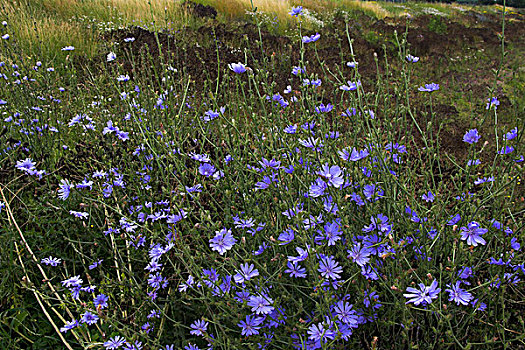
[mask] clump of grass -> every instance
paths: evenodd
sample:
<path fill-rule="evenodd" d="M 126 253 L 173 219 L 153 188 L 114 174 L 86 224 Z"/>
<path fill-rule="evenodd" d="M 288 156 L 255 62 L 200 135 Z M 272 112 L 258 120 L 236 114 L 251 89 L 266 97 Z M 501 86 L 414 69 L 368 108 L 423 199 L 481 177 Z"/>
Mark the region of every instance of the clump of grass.
<path fill-rule="evenodd" d="M 445 22 L 438 16 L 436 16 L 431 18 L 427 26 L 428 30 L 435 33 L 443 35 L 446 34 L 447 30 L 447 26 Z"/>

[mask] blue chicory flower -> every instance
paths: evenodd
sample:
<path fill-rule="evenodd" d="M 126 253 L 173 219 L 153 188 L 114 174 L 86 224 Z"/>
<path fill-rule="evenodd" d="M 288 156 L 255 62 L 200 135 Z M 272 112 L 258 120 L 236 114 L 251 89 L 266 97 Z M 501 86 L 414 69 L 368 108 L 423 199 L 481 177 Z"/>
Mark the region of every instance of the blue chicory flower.
<path fill-rule="evenodd" d="M 458 305 L 468 305 L 471 300 L 473 299 L 473 295 L 460 287 L 461 281 L 457 281 L 454 285 L 446 285 L 451 289 L 446 289 L 445 291 L 449 293 L 449 301 L 454 301 Z"/>
<path fill-rule="evenodd" d="M 431 304 L 433 299 L 436 299 L 438 295 L 441 290 L 438 286 L 437 280 L 434 280 L 430 286 L 426 286 L 422 283 L 419 284 L 419 289 L 414 288 L 409 286 L 406 291 L 409 293 L 402 294 L 409 300 L 405 304 L 413 303 L 417 306 L 421 304 L 426 305 Z"/>
<path fill-rule="evenodd" d="M 468 223 L 467 227 L 462 227 L 460 232 L 461 236 L 461 240 L 466 240 L 468 245 L 477 246 L 478 244 L 485 245 L 486 241 L 480 236 L 488 232 L 488 229 L 481 228 L 479 223 L 475 221 L 471 221 L 473 222 Z"/>
<path fill-rule="evenodd" d="M 290 10 L 289 14 L 294 17 L 299 17 L 297 16 L 302 15 L 303 8 L 302 6 L 298 6 L 296 7 L 292 7 L 291 12 Z"/>
<path fill-rule="evenodd" d="M 488 99 L 489 102 L 487 103 L 486 108 L 488 110 L 494 107 L 495 110 L 498 108 L 496 107 L 500 105 L 499 99 L 498 101 L 497 97 L 493 97 Z"/>
<path fill-rule="evenodd" d="M 472 129 L 467 132 L 466 133 L 463 138 L 463 141 L 470 144 L 476 143 L 479 141 L 480 137 L 479 133 L 478 133 L 477 129 Z"/>
<path fill-rule="evenodd" d="M 406 60 L 409 62 L 414 63 L 418 62 L 420 58 L 415 56 L 413 56 L 409 54 L 409 55 L 406 56 Z"/>
<path fill-rule="evenodd" d="M 246 72 L 246 70 L 247 70 L 245 65 L 239 62 L 240 63 L 231 63 L 228 65 L 229 69 L 233 71 L 235 73 L 240 74 Z"/>
<path fill-rule="evenodd" d="M 320 34 L 318 33 L 317 33 L 310 36 L 303 36 L 302 38 L 302 42 L 305 43 L 310 43 L 315 42 L 320 38 Z"/>
<path fill-rule="evenodd" d="M 50 265 L 54 267 L 59 265 L 61 263 L 61 259 L 59 258 L 55 258 L 51 256 L 47 258 L 43 258 L 41 261 L 41 263 L 46 265 Z"/>
<path fill-rule="evenodd" d="M 230 250 L 237 241 L 233 236 L 230 230 L 224 228 L 223 230 L 217 231 L 215 237 L 209 240 L 211 249 L 217 251 L 222 256 L 226 251 Z"/>
<path fill-rule="evenodd" d="M 425 87 L 419 87 L 418 91 L 423 92 L 431 92 L 439 90 L 439 84 L 432 83 L 430 84 L 425 84 Z"/>
<path fill-rule="evenodd" d="M 114 52 L 110 52 L 109 54 L 108 52 L 107 59 L 106 57 L 107 62 L 111 62 L 115 60 L 116 58 L 116 54 Z"/>

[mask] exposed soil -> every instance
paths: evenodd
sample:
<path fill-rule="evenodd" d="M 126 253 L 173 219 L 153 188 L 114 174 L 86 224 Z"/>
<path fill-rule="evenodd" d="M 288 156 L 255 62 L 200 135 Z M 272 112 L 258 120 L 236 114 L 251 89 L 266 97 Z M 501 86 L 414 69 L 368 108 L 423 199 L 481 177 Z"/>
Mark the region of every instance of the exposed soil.
<path fill-rule="evenodd" d="M 213 79 L 215 74 L 210 67 L 216 66 L 218 50 L 220 60 L 226 63 L 244 61 L 244 49 L 250 45 L 254 60 L 262 61 L 264 55 L 268 59 L 275 58 L 292 66 L 298 64 L 300 52 L 297 48 L 297 43 L 286 37 L 273 35 L 263 30 L 261 34 L 264 50 L 262 54 L 255 44 L 259 41 L 259 33 L 255 25 L 234 23 L 226 25 L 215 21 L 210 21 L 196 30 L 185 29 L 173 34 L 160 33 L 156 34 L 138 27 L 110 32 L 104 39 L 115 40 L 136 57 L 147 47 L 157 56 L 159 43 L 165 56 L 175 60 L 169 62 L 177 68 L 183 69 L 199 82 L 205 80 L 204 71 L 208 70 Z M 484 21 L 480 22 L 471 14 L 466 14 L 465 21 L 468 25 L 446 19 L 439 19 L 446 27 L 446 33 L 437 33 L 429 29 L 430 21 L 435 20 L 435 16 L 420 16 L 409 23 L 408 41 L 412 54 L 425 58 L 429 65 L 435 63 L 440 59 L 455 56 L 466 49 L 497 49 L 500 45 L 501 22 L 499 18 L 492 15 L 484 15 Z M 364 15 L 362 22 L 350 23 L 350 34 L 353 41 L 353 48 L 360 65 L 360 73 L 365 77 L 375 78 L 376 70 L 373 53 L 376 52 L 381 58 L 384 53 L 381 45 L 387 44 L 387 54 L 394 53 L 397 49 L 393 46 L 394 30 L 401 36 L 405 31 L 406 19 L 389 19 L 374 21 Z M 345 23 L 344 18 L 336 16 L 321 32 L 322 38 L 317 45 L 317 54 L 332 71 L 341 64 L 341 52 L 347 60 L 351 54 L 344 34 Z M 525 47 L 525 20 L 516 20 L 506 23 L 505 33 L 507 42 L 511 42 L 518 46 Z M 277 73 L 281 79 L 276 81 L 278 89 L 285 88 L 289 77 L 289 71 Z M 304 60 L 311 62 L 316 62 L 316 51 L 308 49 Z M 318 66 L 310 65 L 309 72 L 322 74 Z M 136 37 L 133 43 L 124 43 L 123 38 Z M 366 33 L 378 33 L 377 38 Z"/>
<path fill-rule="evenodd" d="M 295 86 L 301 83 L 290 74 L 292 67 L 299 64 L 300 56 L 297 40 L 263 31 L 259 32 L 255 24 L 243 23 L 224 24 L 210 19 L 206 24 L 197 29 L 186 28 L 175 33 L 154 33 L 138 27 L 110 32 L 103 39 L 117 41 L 129 57 L 135 57 L 124 62 L 124 69 L 131 75 L 136 74 L 144 68 L 159 63 L 159 46 L 166 62 L 179 71 L 191 75 L 197 89 L 203 89 L 205 80 L 217 80 L 217 56 L 224 72 L 228 63 L 245 61 L 245 49 L 249 47 L 248 62 L 251 67 L 258 68 L 263 60 L 269 62 L 274 66 L 269 79 L 276 84 L 273 92 L 282 91 L 295 79 Z M 443 91 L 453 90 L 471 94 L 478 99 L 486 97 L 491 75 L 490 70 L 498 67 L 499 61 L 495 59 L 500 49 L 501 18 L 495 15 L 467 12 L 460 18 L 451 19 L 429 15 L 421 16 L 409 21 L 408 41 L 411 54 L 421 57 L 421 62 L 414 72 L 413 81 L 418 84 L 429 83 L 428 79 L 439 83 Z M 363 16 L 349 20 L 349 31 L 365 90 L 372 90 L 377 78 L 378 70 L 382 75 L 385 71 L 385 55 L 391 65 L 397 55 L 394 32 L 401 38 L 406 29 L 407 18 L 378 20 Z M 335 15 L 320 32 L 322 38 L 315 44 L 309 44 L 304 58 L 309 72 L 320 77 L 325 76 L 323 69 L 337 73 L 351 57 L 345 31 L 345 18 L 341 15 Z M 458 118 L 460 112 L 449 98 L 450 104 L 436 103 L 434 110 L 441 120 L 447 120 L 448 124 L 441 132 L 440 141 L 444 151 L 460 158 L 467 156 L 461 133 L 470 126 L 467 122 Z M 525 54 L 525 19 L 515 14 L 513 19 L 508 17 L 505 27 L 505 42 L 516 50 L 513 55 Z M 453 64 L 452 59 L 475 52 L 479 57 L 475 58 L 487 64 L 454 71 L 449 69 Z M 425 110 L 427 101 L 414 91 L 414 107 L 420 111 Z M 325 102 L 333 99 L 334 89 L 321 86 Z M 506 99 L 502 90 L 496 91 L 501 102 Z M 125 43 L 124 38 L 135 37 L 133 42 Z M 261 38 L 263 50 L 257 44 Z M 316 63 L 318 58 L 323 62 L 322 66 Z M 418 114 L 420 121 L 427 117 Z M 221 74 L 219 85 L 225 75 Z M 204 12 L 212 10 L 199 9 Z"/>

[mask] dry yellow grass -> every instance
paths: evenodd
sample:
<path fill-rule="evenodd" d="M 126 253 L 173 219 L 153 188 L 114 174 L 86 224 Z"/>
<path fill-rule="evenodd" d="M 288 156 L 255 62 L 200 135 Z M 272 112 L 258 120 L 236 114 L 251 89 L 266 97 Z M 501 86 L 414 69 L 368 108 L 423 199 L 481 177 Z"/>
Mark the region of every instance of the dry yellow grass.
<path fill-rule="evenodd" d="M 329 11 L 333 10 L 337 7 L 336 2 L 332 0 L 328 1 L 312 0 L 294 0 L 291 2 L 291 6 L 302 6 L 307 9 L 312 10 L 319 13 L 323 13 L 325 11 Z"/>
<path fill-rule="evenodd" d="M 391 15 L 388 11 L 381 7 L 381 5 L 374 1 L 347 0 L 338 0 L 339 6 L 344 9 L 355 10 L 360 10 L 377 18 L 382 19 L 386 17 Z"/>
<path fill-rule="evenodd" d="M 253 6 L 257 7 L 258 11 L 277 16 L 280 22 L 284 24 L 288 24 L 292 22 L 289 12 L 293 6 L 301 6 L 320 14 L 340 8 L 348 10 L 359 10 L 380 19 L 393 15 L 378 3 L 373 1 L 347 0 L 253 0 Z M 252 4 L 250 0 L 215 0 L 210 2 L 217 10 L 231 18 L 243 17 L 247 10 L 251 10 Z"/>
<path fill-rule="evenodd" d="M 285 25 L 291 22 L 292 20 L 289 14 L 288 14 L 292 6 L 288 0 L 253 0 L 253 6 L 257 7 L 258 11 L 262 11 L 262 12 L 275 15 L 280 23 Z M 251 5 L 250 0 L 243 0 L 247 5 Z"/>
<path fill-rule="evenodd" d="M 278 15 L 287 15 L 290 10 L 291 6 L 290 2 L 287 0 L 253 0 L 253 6 L 256 7 L 261 11 L 268 13 L 274 13 Z M 251 6 L 250 0 L 242 0 L 247 6 Z"/>
<path fill-rule="evenodd" d="M 372 1 L 348 0 L 328 0 L 324 1 L 316 0 L 295 0 L 291 2 L 293 6 L 302 6 L 320 13 L 328 11 L 332 11 L 338 8 L 345 10 L 360 10 L 376 18 L 381 19 L 394 15 L 381 6 L 378 2 Z"/>
<path fill-rule="evenodd" d="M 15 40 L 19 46 L 23 47 L 25 52 L 33 55 L 44 54 L 48 54 L 52 52 L 58 52 L 62 47 L 74 44 L 75 47 L 83 51 L 88 55 L 95 54 L 96 45 L 96 39 L 77 23 L 64 21 L 62 19 L 53 17 L 37 17 L 31 16 L 29 10 L 19 3 L 9 3 L 0 8 L 0 17 L 9 19 L 9 27 L 12 31 L 13 40 Z"/>
<path fill-rule="evenodd" d="M 93 16 L 101 20 L 106 20 L 116 15 L 126 22 L 139 21 L 161 21 L 179 11 L 180 5 L 179 1 L 169 0 L 92 0 L 88 1 L 76 0 L 32 0 L 31 2 L 43 7 L 49 12 L 54 12 L 63 17 L 82 16 L 80 15 Z"/>
<path fill-rule="evenodd" d="M 209 3 L 220 13 L 231 19 L 235 18 L 243 17 L 247 10 L 251 8 L 251 6 L 247 6 L 243 0 L 230 0 L 226 1 L 218 0 L 209 1 Z"/>
<path fill-rule="evenodd" d="M 163 27 L 170 22 L 170 27 L 176 29 L 189 23 L 192 19 L 181 4 L 184 0 L 20 0 L 5 2 L 0 8 L 0 13 L 3 18 L 8 18 L 20 43 L 31 52 L 44 51 L 51 52 L 63 46 L 72 45 L 80 49 L 89 56 L 95 53 L 97 43 L 92 31 L 84 24 L 71 19 L 83 17 L 101 22 L 112 22 L 116 25 L 127 25 L 156 22 L 158 27 Z M 252 10 L 252 5 L 257 8 L 257 13 L 263 13 L 272 20 L 277 19 L 281 28 L 287 28 L 294 25 L 295 19 L 288 14 L 293 6 L 302 6 L 321 15 L 337 8 L 362 11 L 377 18 L 382 18 L 392 15 L 376 2 L 352 0 L 207 0 L 205 2 L 215 7 L 217 11 L 228 19 L 237 19 L 244 18 L 247 12 Z M 45 46 L 39 47 L 39 42 L 44 42 Z M 309 22 L 304 22 L 304 26 L 308 27 Z"/>
<path fill-rule="evenodd" d="M 175 15 L 180 11 L 180 3 L 173 0 L 112 0 L 110 1 L 110 6 L 114 7 L 118 12 L 128 20 L 142 20 L 144 21 L 153 20 L 157 22 L 162 21 Z M 105 3 L 108 1 L 101 0 L 96 0 L 96 2 Z"/>
<path fill-rule="evenodd" d="M 116 25 L 130 25 L 136 23 L 148 23 L 155 21 L 159 27 L 164 27 L 166 22 L 187 23 L 189 16 L 177 1 L 170 0 L 48 0 L 22 0 L 0 4 L 0 15 L 2 19 L 8 20 L 13 39 L 17 41 L 24 50 L 32 55 L 58 52 L 64 46 L 72 45 L 83 54 L 90 56 L 96 53 L 98 42 L 93 30 L 88 28 L 87 24 L 74 19 L 82 18 L 91 19 L 101 22 L 112 22 Z"/>
<path fill-rule="evenodd" d="M 249 0 L 231 0 L 227 1 L 219 0 L 210 1 L 211 5 L 216 8 L 220 12 L 231 17 L 241 17 L 245 15 L 247 11 L 251 11 L 252 7 L 252 2 Z M 256 7 L 260 12 L 269 13 L 274 13 L 280 17 L 290 11 L 291 6 L 289 0 L 253 0 L 253 7 Z"/>
<path fill-rule="evenodd" d="M 287 27 L 294 21 L 288 13 L 292 6 L 289 0 L 230 0 L 226 1 L 222 0 L 211 0 L 207 2 L 228 19 L 240 19 L 245 17 L 247 13 L 252 11 L 253 8 L 257 8 L 257 13 L 266 15 L 272 19 L 277 19 L 281 26 Z"/>

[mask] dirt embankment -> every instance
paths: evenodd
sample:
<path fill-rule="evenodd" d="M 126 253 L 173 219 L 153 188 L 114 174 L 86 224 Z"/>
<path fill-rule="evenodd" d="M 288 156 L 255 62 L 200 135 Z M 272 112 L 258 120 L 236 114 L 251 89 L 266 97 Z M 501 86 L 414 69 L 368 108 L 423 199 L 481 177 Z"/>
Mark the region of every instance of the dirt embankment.
<path fill-rule="evenodd" d="M 490 70 L 498 66 L 499 61 L 492 57 L 497 57 L 500 50 L 502 28 L 500 15 L 467 12 L 456 18 L 449 18 L 430 15 L 420 16 L 413 19 L 402 18 L 378 20 L 363 15 L 348 21 L 350 36 L 353 40 L 353 47 L 364 87 L 372 89 L 377 77 L 376 53 L 380 72 L 384 72 L 385 55 L 389 62 L 394 62 L 397 55 L 395 31 L 400 39 L 406 31 L 408 21 L 407 41 L 410 53 L 421 58 L 420 74 L 413 77 L 416 82 L 426 73 L 427 78 L 439 83 L 443 94 L 458 86 L 477 97 L 486 95 Z M 299 64 L 300 58 L 297 41 L 288 37 L 275 35 L 265 30 L 259 32 L 255 25 L 248 23 L 235 23 L 224 24 L 210 18 L 207 23 L 197 29 L 187 28 L 174 33 L 154 33 L 139 27 L 114 31 L 105 35 L 104 40 L 116 40 L 126 54 L 124 69 L 131 75 L 152 64 L 159 64 L 159 51 L 172 67 L 191 76 L 197 88 L 202 87 L 205 80 L 217 80 L 217 56 L 222 64 L 222 69 L 227 70 L 227 63 L 245 61 L 245 49 L 249 48 L 248 57 L 249 65 L 255 68 L 264 60 L 271 63 L 270 80 L 276 84 L 274 92 L 285 90 L 294 77 L 290 74 L 292 67 Z M 344 68 L 345 63 L 351 56 L 345 30 L 346 22 L 343 15 L 334 15 L 321 31 L 321 39 L 315 44 L 310 44 L 305 54 L 308 73 L 324 77 L 323 68 L 335 72 Z M 458 120 L 457 104 L 451 103 L 436 103 L 434 110 L 441 119 L 450 121 L 449 127 L 443 130 L 440 137 L 444 150 L 462 158 L 467 155 L 459 131 L 469 127 L 464 121 Z M 525 19 L 517 15 L 507 17 L 505 28 L 505 41 L 507 46 L 512 48 L 515 57 L 525 53 Z M 456 57 L 465 57 L 473 52 L 481 53 L 485 65 L 477 67 L 452 62 Z M 334 97 L 334 89 L 327 84 L 321 87 L 324 100 L 329 101 Z M 421 111 L 427 108 L 421 100 L 415 107 Z M 504 101 L 506 96 L 498 90 L 498 97 Z M 128 42 L 123 39 L 131 37 L 136 40 Z M 257 44 L 261 37 L 263 50 Z M 323 66 L 316 63 L 318 58 L 323 62 Z M 101 55 L 100 61 L 106 57 Z"/>

